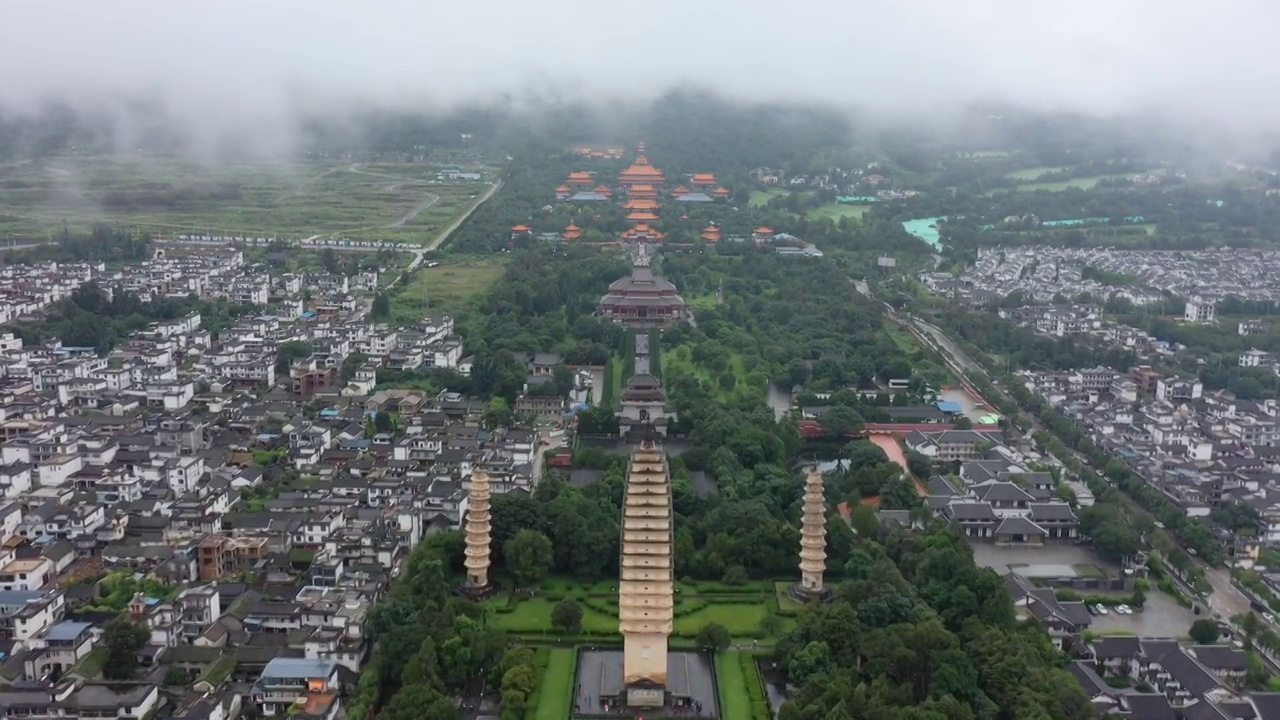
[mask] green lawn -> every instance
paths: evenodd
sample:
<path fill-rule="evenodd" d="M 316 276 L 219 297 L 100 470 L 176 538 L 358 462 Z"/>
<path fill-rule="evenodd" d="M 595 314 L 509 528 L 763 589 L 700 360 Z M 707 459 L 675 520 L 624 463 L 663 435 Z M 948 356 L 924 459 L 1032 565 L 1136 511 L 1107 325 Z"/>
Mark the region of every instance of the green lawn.
<path fill-rule="evenodd" d="M 674 633 L 678 635 L 693 636 L 709 623 L 717 623 L 724 626 L 735 637 L 746 636 L 759 631 L 760 623 L 770 612 L 768 605 L 762 601 L 749 604 L 744 603 L 738 604 L 712 604 L 700 610 L 677 617 L 674 621 Z"/>
<path fill-rule="evenodd" d="M 1103 570 L 1092 564 L 1080 564 L 1073 565 L 1073 569 L 1079 577 L 1086 578 L 1105 578 L 1106 574 Z"/>
<path fill-rule="evenodd" d="M 490 288 L 502 275 L 505 269 L 502 259 L 490 259 L 447 262 L 432 268 L 420 268 L 407 285 L 397 287 L 392 298 L 392 323 L 411 324 L 418 322 L 424 315 L 424 308 L 428 307 L 431 314 L 457 314 Z"/>
<path fill-rule="evenodd" d="M 684 295 L 687 307 L 694 309 L 714 309 L 717 305 L 717 299 L 715 293 L 704 294 Z"/>
<path fill-rule="evenodd" d="M 781 611 L 788 614 L 794 614 L 803 609 L 804 604 L 796 600 L 789 595 L 789 590 L 795 584 L 792 582 L 782 581 L 776 583 L 774 588 L 776 600 Z"/>
<path fill-rule="evenodd" d="M 837 223 L 844 217 L 859 219 L 872 208 L 870 204 L 853 204 L 831 203 L 810 209 L 806 213 L 807 218 L 815 220 L 825 217 Z"/>
<path fill-rule="evenodd" d="M 742 653 L 734 651 L 716 653 L 715 665 L 721 716 L 725 718 L 746 720 L 751 717 L 751 705 L 747 687 L 747 682 L 741 661 Z"/>
<path fill-rule="evenodd" d="M 490 628 L 516 633 L 544 633 L 552 631 L 551 614 L 555 602 L 548 599 L 533 598 L 521 600 L 512 612 L 490 612 L 487 621 Z M 616 616 L 608 616 L 584 605 L 583 629 L 586 634 L 612 634 L 618 632 L 618 621 Z M 505 604 L 505 599 L 500 601 Z"/>
<path fill-rule="evenodd" d="M 550 650 L 550 658 L 543 676 L 537 705 L 533 716 L 535 720 L 568 720 L 570 707 L 570 697 L 574 680 L 576 651 L 572 649 L 557 649 Z"/>

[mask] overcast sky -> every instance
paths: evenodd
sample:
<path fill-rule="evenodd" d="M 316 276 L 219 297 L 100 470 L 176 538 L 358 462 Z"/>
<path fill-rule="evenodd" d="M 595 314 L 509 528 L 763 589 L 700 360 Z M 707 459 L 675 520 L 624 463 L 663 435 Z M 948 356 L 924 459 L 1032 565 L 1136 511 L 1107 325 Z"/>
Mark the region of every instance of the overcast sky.
<path fill-rule="evenodd" d="M 1152 108 L 1258 131 L 1280 122 L 1280 62 L 1273 57 L 1273 34 L 1280 25 L 1280 1 L 1263 0 L 887 0 L 851 2 L 799 0 L 656 0 L 623 2 L 548 0 L 0 0 L 0 103 L 7 106 L 47 98 L 91 98 L 159 88 L 194 116 L 226 123 L 275 121 L 300 102 L 348 107 L 369 101 L 415 107 L 545 88 L 587 95 L 647 96 L 682 82 L 694 82 L 747 98 L 820 100 L 867 109 L 936 113 L 976 99 L 994 99 L 1099 113 Z"/>

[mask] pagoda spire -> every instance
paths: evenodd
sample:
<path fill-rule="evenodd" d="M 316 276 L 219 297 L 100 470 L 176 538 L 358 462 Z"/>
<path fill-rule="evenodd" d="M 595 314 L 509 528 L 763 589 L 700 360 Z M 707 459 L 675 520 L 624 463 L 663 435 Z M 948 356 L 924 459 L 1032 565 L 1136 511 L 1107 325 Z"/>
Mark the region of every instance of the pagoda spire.
<path fill-rule="evenodd" d="M 826 552 L 826 521 L 825 502 L 822 473 L 812 467 L 807 473 L 803 498 L 802 522 L 800 548 L 799 552 L 801 577 L 800 591 L 810 598 L 819 598 L 823 595 Z"/>
<path fill-rule="evenodd" d="M 490 588 L 489 580 L 491 528 L 489 479 L 486 472 L 480 469 L 475 469 L 471 476 L 465 527 L 465 558 L 464 563 L 467 574 L 464 590 L 469 594 L 482 594 Z"/>

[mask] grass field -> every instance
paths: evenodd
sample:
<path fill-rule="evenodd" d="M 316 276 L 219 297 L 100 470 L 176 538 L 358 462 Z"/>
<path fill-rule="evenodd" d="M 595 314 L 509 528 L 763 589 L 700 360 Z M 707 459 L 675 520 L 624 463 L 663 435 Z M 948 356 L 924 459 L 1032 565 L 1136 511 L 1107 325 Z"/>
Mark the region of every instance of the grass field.
<path fill-rule="evenodd" d="M 1069 167 L 1061 166 L 1041 166 L 1037 167 L 1020 169 L 1005 176 L 1017 180 L 1034 180 L 1047 173 L 1058 172 L 1070 169 Z"/>
<path fill-rule="evenodd" d="M 574 680 L 575 651 L 571 649 L 557 649 L 550 650 L 550 657 L 542 681 L 534 716 L 534 720 L 566 720 L 569 716 L 570 694 Z"/>
<path fill-rule="evenodd" d="M 1103 179 L 1120 179 L 1129 177 L 1131 174 L 1120 174 L 1103 175 L 1075 178 L 1067 180 L 1048 182 L 1038 182 L 1019 184 L 1016 189 L 1021 192 L 1032 192 L 1042 190 L 1058 192 L 1073 188 L 1084 190 L 1091 190 Z"/>
<path fill-rule="evenodd" d="M 752 190 L 749 197 L 749 204 L 754 207 L 764 206 L 772 199 L 776 197 L 784 197 L 790 194 L 790 191 L 780 188 L 771 188 L 768 190 Z"/>
<path fill-rule="evenodd" d="M 836 222 L 845 217 L 859 219 L 872 208 L 868 204 L 853 204 L 831 203 L 810 209 L 805 214 L 810 219 L 817 219 L 826 217 Z"/>
<path fill-rule="evenodd" d="M 692 309 L 714 309 L 717 305 L 717 299 L 714 293 L 707 294 L 685 295 L 686 305 Z"/>
<path fill-rule="evenodd" d="M 502 275 L 505 269 L 502 259 L 490 258 L 445 263 L 433 268 L 419 268 L 407 285 L 398 287 L 392 298 L 391 322 L 403 324 L 414 324 L 424 316 L 424 296 L 429 304 L 430 314 L 456 314 L 466 308 L 469 303 L 489 289 Z"/>
<path fill-rule="evenodd" d="M 453 182 L 437 180 L 440 167 L 425 163 L 385 163 L 355 164 L 337 161 L 197 163 L 176 157 L 72 156 L 0 166 L 0 236 L 43 237 L 61 230 L 64 221 L 72 231 L 87 230 L 93 223 L 110 222 L 160 233 L 204 232 L 211 234 L 292 238 L 327 235 L 428 243 L 458 217 L 496 174 L 494 168 L 472 168 L 485 176 L 486 182 Z"/>

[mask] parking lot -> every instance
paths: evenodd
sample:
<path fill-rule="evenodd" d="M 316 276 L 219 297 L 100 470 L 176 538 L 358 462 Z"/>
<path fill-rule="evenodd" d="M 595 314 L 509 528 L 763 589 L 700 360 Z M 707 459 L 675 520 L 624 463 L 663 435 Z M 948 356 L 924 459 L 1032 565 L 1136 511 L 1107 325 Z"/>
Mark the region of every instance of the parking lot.
<path fill-rule="evenodd" d="M 1032 577 L 1037 569 L 1055 570 L 1078 566 L 1092 565 L 1111 572 L 1115 570 L 1095 556 L 1086 545 L 1047 545 L 1041 548 L 1021 547 L 998 547 L 990 543 L 973 543 L 975 562 L 982 566 L 991 568 L 1002 575 L 1012 570 Z M 1145 607 L 1129 615 L 1121 615 L 1111 610 L 1107 616 L 1093 616 L 1091 629 L 1095 632 L 1105 634 L 1109 632 L 1131 634 L 1143 637 L 1181 637 L 1186 635 L 1191 624 L 1197 618 L 1191 610 L 1180 605 L 1171 597 L 1162 593 L 1153 586 L 1147 591 Z"/>
<path fill-rule="evenodd" d="M 1122 632 L 1143 637 L 1181 637 L 1186 636 L 1191 625 L 1197 617 L 1188 609 L 1180 605 L 1171 597 L 1153 588 L 1147 593 L 1145 606 L 1141 610 L 1135 609 L 1134 614 L 1126 616 L 1117 614 L 1112 610 L 1107 616 L 1095 616 L 1090 630 L 1098 633 Z"/>

